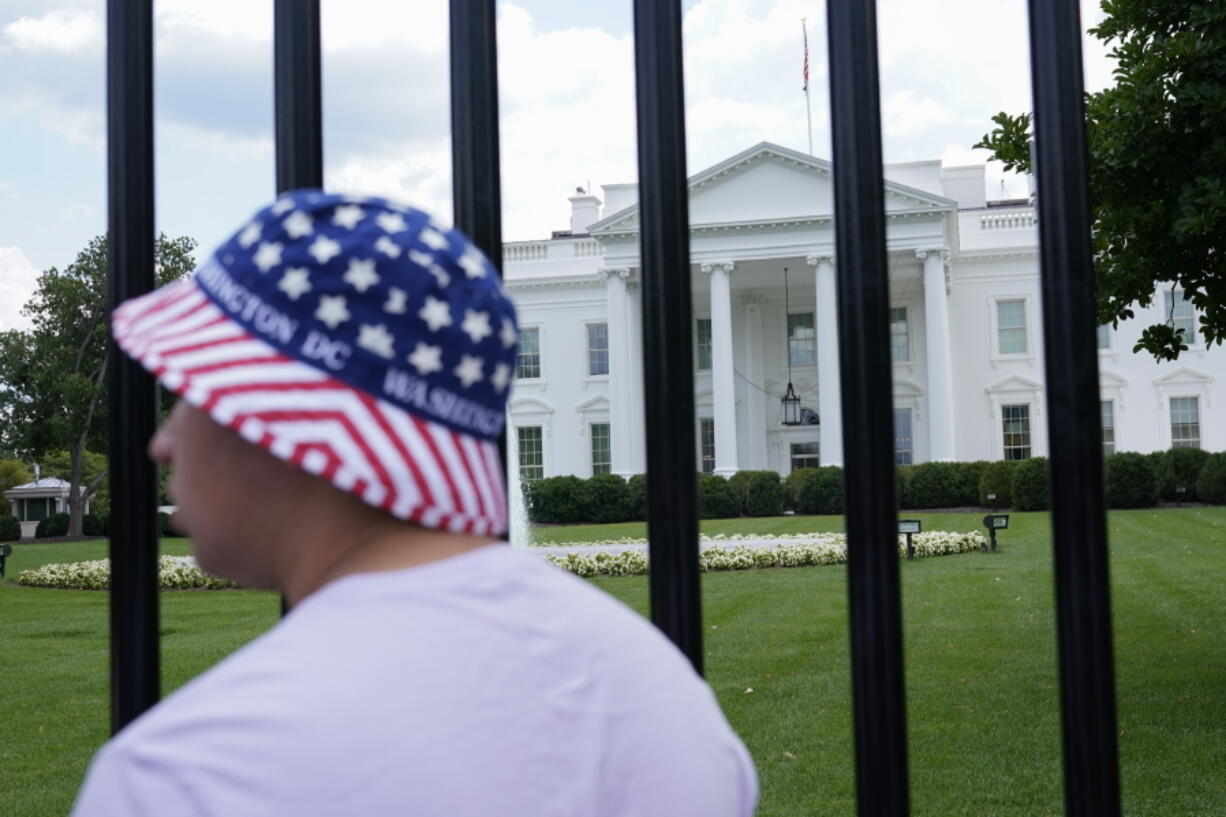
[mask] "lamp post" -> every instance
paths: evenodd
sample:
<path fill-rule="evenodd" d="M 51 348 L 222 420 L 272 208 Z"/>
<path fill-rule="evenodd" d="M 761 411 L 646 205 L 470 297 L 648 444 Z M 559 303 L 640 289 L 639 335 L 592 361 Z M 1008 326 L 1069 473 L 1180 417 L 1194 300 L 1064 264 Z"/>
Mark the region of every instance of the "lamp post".
<path fill-rule="evenodd" d="M 792 381 L 789 326 L 788 328 L 788 318 L 790 314 L 790 303 L 788 277 L 788 267 L 783 268 L 785 283 L 785 318 L 784 322 L 785 334 L 785 350 L 788 362 L 788 382 L 785 394 L 781 399 L 781 424 L 785 426 L 797 426 L 802 425 L 800 399 L 795 393 Z"/>
<path fill-rule="evenodd" d="M 995 552 L 997 548 L 996 531 L 1008 529 L 1009 519 L 1009 514 L 988 514 L 983 519 L 983 523 L 989 532 L 990 538 L 990 545 L 991 551 Z"/>

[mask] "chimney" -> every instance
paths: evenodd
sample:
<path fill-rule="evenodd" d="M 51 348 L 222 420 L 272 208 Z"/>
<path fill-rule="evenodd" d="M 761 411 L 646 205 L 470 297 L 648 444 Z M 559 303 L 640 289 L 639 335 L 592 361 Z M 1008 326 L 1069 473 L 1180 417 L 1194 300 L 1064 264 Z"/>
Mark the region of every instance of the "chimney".
<path fill-rule="evenodd" d="M 35 484 L 40 480 L 40 465 L 36 463 L 34 465 L 34 470 Z"/>
<path fill-rule="evenodd" d="M 570 228 L 573 235 L 587 234 L 589 227 L 600 219 L 600 212 L 601 200 L 597 197 L 586 192 L 582 188 L 578 188 L 576 195 L 568 198 L 572 205 L 572 211 Z"/>

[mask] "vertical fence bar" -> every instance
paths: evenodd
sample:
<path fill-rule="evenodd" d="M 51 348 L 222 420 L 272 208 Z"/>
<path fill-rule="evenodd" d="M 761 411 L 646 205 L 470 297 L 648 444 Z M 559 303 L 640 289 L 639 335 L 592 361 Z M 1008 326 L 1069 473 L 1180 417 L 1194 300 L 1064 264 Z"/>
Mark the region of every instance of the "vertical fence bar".
<path fill-rule="evenodd" d="M 701 598 L 699 593 L 695 423 L 691 337 L 692 316 L 680 2 L 674 1 L 634 0 L 642 299 L 648 493 L 651 610 L 654 623 L 686 654 L 698 672 L 702 672 Z"/>
<path fill-rule="evenodd" d="M 494 0 L 450 0 L 450 75 L 453 205 L 455 226 L 467 234 L 484 253 L 501 276 L 503 261 L 501 222 L 500 145 L 497 63 L 496 13 Z M 497 441 L 505 474 L 507 465 L 507 429 Z"/>
<path fill-rule="evenodd" d="M 1078 5 L 1064 0 L 1030 0 L 1030 37 L 1039 218 L 1054 557 L 1060 665 L 1066 814 L 1111 817 L 1121 813 L 1105 509 L 1095 305 L 1090 224 L 1088 172 L 1083 103 L 1081 32 Z"/>
<path fill-rule="evenodd" d="M 298 188 L 323 186 L 321 58 L 320 53 L 320 0 L 276 0 L 274 10 L 274 75 L 276 158 L 276 187 L 278 193 Z"/>
<path fill-rule="evenodd" d="M 111 508 L 110 556 L 112 567 L 110 598 L 112 731 L 117 732 L 158 701 L 160 686 L 159 607 L 157 577 L 157 470 L 145 450 L 157 422 L 154 379 L 110 344 L 109 445 Z M 109 294 L 111 308 L 154 287 L 154 193 L 152 0 L 109 0 L 107 7 L 107 92 L 108 240 Z"/>
<path fill-rule="evenodd" d="M 889 293 L 879 99 L 875 2 L 863 0 L 830 0 L 827 5 L 830 72 L 843 433 L 857 791 L 859 815 L 878 817 L 906 815 L 909 811 L 895 474 L 888 322 Z"/>

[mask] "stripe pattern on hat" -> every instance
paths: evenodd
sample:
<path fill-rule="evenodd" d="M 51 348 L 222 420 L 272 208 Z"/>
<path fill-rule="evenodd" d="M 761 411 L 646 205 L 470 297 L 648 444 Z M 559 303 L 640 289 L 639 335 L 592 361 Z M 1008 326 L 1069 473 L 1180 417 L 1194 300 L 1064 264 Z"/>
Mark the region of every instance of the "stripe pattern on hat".
<path fill-rule="evenodd" d="M 189 278 L 120 305 L 113 315 L 113 331 L 117 344 L 187 402 L 251 442 L 400 519 L 451 532 L 498 535 L 506 532 L 508 512 L 498 445 L 494 441 L 479 439 L 415 416 L 397 406 L 345 384 L 321 370 L 288 357 L 229 319 Z"/>

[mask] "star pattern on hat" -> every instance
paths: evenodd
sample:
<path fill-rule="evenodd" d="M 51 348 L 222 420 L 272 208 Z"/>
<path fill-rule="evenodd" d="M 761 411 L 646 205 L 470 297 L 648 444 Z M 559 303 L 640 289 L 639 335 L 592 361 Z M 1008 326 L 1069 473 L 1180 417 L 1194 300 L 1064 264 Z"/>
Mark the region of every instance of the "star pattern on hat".
<path fill-rule="evenodd" d="M 427 295 L 425 306 L 419 311 L 418 315 L 427 325 L 431 332 L 438 332 L 440 328 L 452 325 L 452 318 L 448 302 Z"/>
<path fill-rule="evenodd" d="M 459 265 L 464 269 L 466 275 L 469 279 L 482 278 L 486 277 L 486 268 L 483 259 L 478 251 L 470 246 L 461 256 L 458 260 Z"/>
<path fill-rule="evenodd" d="M 445 236 L 433 227 L 428 226 L 420 232 L 418 237 L 420 241 L 434 251 L 442 250 L 449 248 L 449 243 Z"/>
<path fill-rule="evenodd" d="M 483 362 L 481 358 L 463 353 L 460 364 L 455 367 L 454 372 L 455 376 L 459 379 L 464 388 L 470 388 L 475 383 L 479 381 L 483 378 Z"/>
<path fill-rule="evenodd" d="M 380 277 L 376 272 L 374 259 L 363 259 L 351 258 L 346 272 L 343 277 L 344 281 L 352 286 L 360 293 L 365 293 L 367 289 L 380 282 Z"/>
<path fill-rule="evenodd" d="M 336 208 L 333 216 L 332 223 L 336 225 L 344 227 L 351 230 L 355 228 L 360 221 L 364 218 L 365 214 L 362 208 L 356 205 L 346 205 Z"/>
<path fill-rule="evenodd" d="M 441 371 L 443 367 L 441 359 L 442 347 L 418 341 L 414 352 L 406 358 L 410 364 L 414 366 L 420 376 L 426 376 L 432 373 Z"/>
<path fill-rule="evenodd" d="M 276 201 L 270 209 L 271 214 L 279 216 L 295 208 L 294 200 L 288 196 L 284 196 Z"/>
<path fill-rule="evenodd" d="M 402 215 L 394 212 L 385 212 L 379 214 L 376 218 L 377 225 L 387 233 L 393 234 L 407 230 L 408 226 Z"/>
<path fill-rule="evenodd" d="M 506 350 L 512 348 L 518 342 L 518 335 L 512 322 L 509 318 L 502 318 L 502 327 L 499 336 L 503 346 Z"/>
<path fill-rule="evenodd" d="M 394 338 L 384 325 L 380 324 L 371 325 L 367 324 L 360 324 L 357 345 L 387 359 L 393 358 L 395 354 L 394 349 Z"/>
<path fill-rule="evenodd" d="M 389 288 L 388 298 L 383 307 L 384 311 L 393 314 L 404 314 L 407 310 L 406 304 L 408 293 L 401 289 L 396 287 Z"/>
<path fill-rule="evenodd" d="M 262 227 L 260 223 L 256 222 L 251 222 L 241 231 L 238 237 L 238 242 L 242 248 L 247 249 L 251 247 L 261 236 L 262 232 Z"/>
<path fill-rule="evenodd" d="M 499 362 L 490 378 L 490 381 L 496 392 L 500 393 L 505 390 L 509 382 L 511 369 L 506 363 Z"/>
<path fill-rule="evenodd" d="M 304 294 L 312 289 L 309 279 L 309 270 L 305 268 L 287 268 L 277 287 L 288 296 L 291 300 L 296 301 Z"/>
<path fill-rule="evenodd" d="M 465 310 L 465 316 L 460 328 L 469 335 L 475 345 L 492 333 L 487 312 L 470 310 Z"/>
<path fill-rule="evenodd" d="M 304 212 L 299 210 L 294 212 L 283 221 L 282 224 L 287 234 L 292 238 L 296 239 L 304 237 L 314 232 L 313 219 Z"/>
<path fill-rule="evenodd" d="M 330 295 L 321 295 L 319 305 L 313 316 L 327 325 L 330 329 L 335 330 L 340 325 L 349 320 L 351 316 L 348 310 L 345 296 L 341 295 L 334 296 Z"/>
<path fill-rule="evenodd" d="M 326 263 L 341 252 L 341 247 L 340 243 L 323 235 L 319 235 L 307 250 L 321 266 Z"/>
<path fill-rule="evenodd" d="M 259 268 L 262 273 L 267 273 L 274 267 L 281 263 L 281 257 L 283 248 L 282 244 L 274 242 L 261 242 L 252 259 L 254 264 Z"/>
<path fill-rule="evenodd" d="M 374 246 L 376 250 L 391 258 L 398 258 L 402 253 L 402 248 L 387 236 L 381 236 L 376 241 Z"/>

